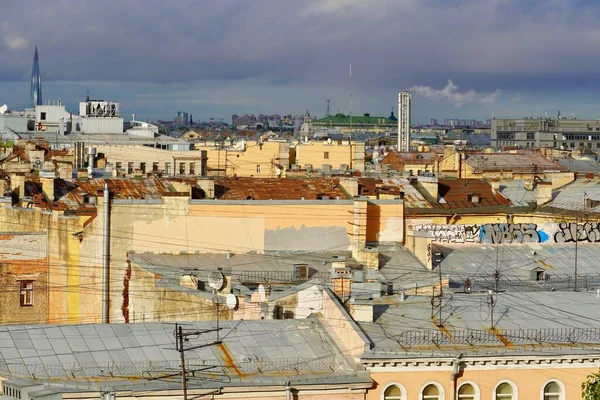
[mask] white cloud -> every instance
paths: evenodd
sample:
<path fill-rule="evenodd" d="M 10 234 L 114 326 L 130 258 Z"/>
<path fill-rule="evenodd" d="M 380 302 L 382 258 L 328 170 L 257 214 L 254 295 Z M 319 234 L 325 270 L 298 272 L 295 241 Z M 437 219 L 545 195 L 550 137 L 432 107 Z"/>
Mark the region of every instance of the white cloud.
<path fill-rule="evenodd" d="M 9 34 L 4 37 L 3 42 L 5 47 L 10 50 L 20 50 L 26 47 L 27 43 L 27 41 L 24 37 L 17 35 L 13 34 Z"/>
<path fill-rule="evenodd" d="M 477 103 L 486 105 L 493 104 L 502 93 L 499 89 L 489 93 L 480 93 L 473 90 L 470 90 L 466 92 L 461 92 L 458 90 L 458 86 L 453 83 L 452 80 L 448 80 L 448 82 L 444 88 L 440 90 L 427 86 L 413 86 L 408 90 L 429 99 L 438 100 L 446 100 L 458 107 L 466 104 Z"/>

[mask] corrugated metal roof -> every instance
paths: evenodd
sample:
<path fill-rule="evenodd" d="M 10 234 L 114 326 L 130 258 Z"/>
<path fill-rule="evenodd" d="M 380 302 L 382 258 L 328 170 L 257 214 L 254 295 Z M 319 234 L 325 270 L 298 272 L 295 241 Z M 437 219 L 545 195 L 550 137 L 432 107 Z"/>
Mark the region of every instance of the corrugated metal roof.
<path fill-rule="evenodd" d="M 490 294 L 467 294 L 447 293 L 443 299 L 433 303 L 430 297 L 408 296 L 405 301 L 398 301 L 376 309 L 376 323 L 359 323 L 376 348 L 362 357 L 413 357 L 420 354 L 429 356 L 458 354 L 482 356 L 501 353 L 526 353 L 531 352 L 539 354 L 545 350 L 567 354 L 572 351 L 577 352 L 583 347 L 596 348 L 600 345 L 600 320 L 595 318 L 600 302 L 595 293 L 569 292 L 552 292 L 520 293 L 507 292 L 493 294 L 494 316 L 492 327 Z M 437 304 L 442 304 L 441 312 Z"/>
<path fill-rule="evenodd" d="M 148 323 L 140 324 L 39 325 L 29 326 L 5 326 L 0 329 L 0 375 L 42 381 L 92 381 L 96 380 L 111 381 L 111 387 L 126 379 L 130 381 L 155 379 L 176 373 L 180 368 L 179 354 L 175 349 L 174 324 Z M 189 337 L 184 346 L 190 349 L 185 353 L 188 370 L 210 367 L 196 375 L 195 385 L 203 386 L 202 376 L 209 382 L 221 379 L 218 386 L 226 386 L 235 382 L 250 384 L 257 379 L 266 380 L 271 379 L 280 380 L 284 377 L 325 375 L 333 377 L 357 372 L 347 362 L 315 318 L 304 320 L 220 321 L 220 334 L 221 344 L 215 343 L 217 339 L 217 322 L 187 322 L 182 325 L 185 333 L 197 332 Z"/>
<path fill-rule="evenodd" d="M 537 173 L 545 171 L 568 171 L 568 169 L 558 163 L 546 159 L 541 154 L 535 153 L 520 154 L 520 153 L 482 153 L 467 155 L 465 162 L 474 168 L 476 172 L 493 171 L 514 171 L 532 173 Z"/>
<path fill-rule="evenodd" d="M 224 200 L 300 200 L 303 198 L 306 200 L 314 200 L 326 198 L 333 199 L 347 199 L 347 194 L 340 188 L 338 179 L 283 179 L 239 177 L 237 178 L 228 178 L 215 181 L 215 192 L 218 198 Z"/>

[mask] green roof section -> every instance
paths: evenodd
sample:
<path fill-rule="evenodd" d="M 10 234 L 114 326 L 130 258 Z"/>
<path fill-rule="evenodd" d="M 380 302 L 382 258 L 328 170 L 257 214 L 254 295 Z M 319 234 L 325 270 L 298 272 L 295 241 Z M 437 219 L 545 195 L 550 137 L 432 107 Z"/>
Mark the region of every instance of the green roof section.
<path fill-rule="evenodd" d="M 352 124 L 357 126 L 362 125 L 385 125 L 396 126 L 398 121 L 387 117 L 373 116 L 366 114 L 361 116 L 356 115 L 352 116 Z M 338 114 L 326 117 L 313 121 L 313 124 L 322 125 L 330 125 L 334 126 L 345 125 L 350 125 L 350 116 L 339 113 Z"/>

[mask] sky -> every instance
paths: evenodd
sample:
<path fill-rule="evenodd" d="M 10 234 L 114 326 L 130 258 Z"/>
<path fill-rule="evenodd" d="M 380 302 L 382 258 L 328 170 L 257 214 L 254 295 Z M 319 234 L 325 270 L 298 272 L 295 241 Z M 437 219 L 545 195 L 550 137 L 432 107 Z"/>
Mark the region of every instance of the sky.
<path fill-rule="evenodd" d="M 134 112 L 138 119 L 172 119 L 178 111 L 190 112 L 196 121 L 212 118 L 230 121 L 232 113 L 301 114 L 308 108 L 313 115 L 324 116 L 329 98 L 332 113 L 349 113 L 351 93 L 353 114 L 387 115 L 397 108 L 398 91 L 412 91 L 412 115 L 415 122 L 456 117 L 482 119 L 496 117 L 555 116 L 557 112 L 582 118 L 600 118 L 600 24 L 600 2 L 589 0 L 106 0 L 98 2 L 67 0 L 23 0 L 3 2 L 0 23 L 0 103 L 17 110 L 28 105 L 31 66 L 35 45 L 39 48 L 44 101 L 61 99 L 73 112 L 89 90 L 91 98 L 118 101 L 126 121 Z M 352 64 L 352 81 L 348 65 Z"/>

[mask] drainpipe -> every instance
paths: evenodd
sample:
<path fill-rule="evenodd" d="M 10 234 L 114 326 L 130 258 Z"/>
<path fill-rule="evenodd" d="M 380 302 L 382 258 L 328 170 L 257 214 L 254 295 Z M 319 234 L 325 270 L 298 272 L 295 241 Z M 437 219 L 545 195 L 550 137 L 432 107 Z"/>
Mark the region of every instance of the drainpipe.
<path fill-rule="evenodd" d="M 109 323 L 109 281 L 110 275 L 109 271 L 110 267 L 110 193 L 107 182 L 105 183 L 104 192 L 104 215 L 103 238 L 103 253 L 102 276 L 102 323 Z"/>
<path fill-rule="evenodd" d="M 452 361 L 453 368 L 451 376 L 452 400 L 456 400 L 457 398 L 457 378 L 459 371 L 460 373 L 461 365 L 461 360 L 462 354 L 459 355 L 459 356 Z"/>

